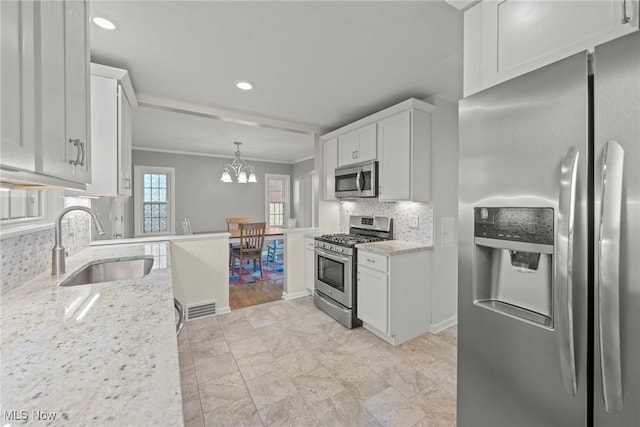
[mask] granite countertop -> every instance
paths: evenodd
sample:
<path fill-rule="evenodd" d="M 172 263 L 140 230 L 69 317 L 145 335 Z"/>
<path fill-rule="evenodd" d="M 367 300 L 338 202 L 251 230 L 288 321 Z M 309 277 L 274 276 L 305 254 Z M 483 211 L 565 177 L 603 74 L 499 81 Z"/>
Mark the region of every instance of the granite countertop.
<path fill-rule="evenodd" d="M 432 246 L 429 246 L 422 243 L 400 240 L 389 240 L 383 241 L 357 244 L 355 248 L 387 256 L 388 255 L 396 255 L 404 253 L 413 252 L 432 249 Z"/>
<path fill-rule="evenodd" d="M 88 248 L 67 259 L 67 274 L 52 277 L 48 271 L 2 296 L 1 307 L 2 336 L 1 373 L 2 392 L 1 405 L 4 422 L 8 422 L 7 411 L 17 411 L 13 420 L 39 421 L 38 414 L 49 413 L 49 423 L 63 425 L 182 425 L 183 421 L 174 308 L 168 242 L 151 243 Z M 89 261 L 140 255 L 154 255 L 154 266 L 150 274 L 140 279 L 67 287 L 58 286 L 59 282 Z"/>

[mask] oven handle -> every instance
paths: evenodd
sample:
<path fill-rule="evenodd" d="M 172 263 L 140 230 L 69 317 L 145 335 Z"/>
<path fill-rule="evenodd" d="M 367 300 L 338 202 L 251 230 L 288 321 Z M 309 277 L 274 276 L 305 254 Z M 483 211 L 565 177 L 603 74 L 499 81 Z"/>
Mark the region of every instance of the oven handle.
<path fill-rule="evenodd" d="M 315 250 L 316 254 L 319 254 L 329 259 L 341 262 L 349 263 L 351 261 L 350 257 L 346 256 L 342 256 L 332 252 L 327 251 L 323 249 L 316 247 Z"/>

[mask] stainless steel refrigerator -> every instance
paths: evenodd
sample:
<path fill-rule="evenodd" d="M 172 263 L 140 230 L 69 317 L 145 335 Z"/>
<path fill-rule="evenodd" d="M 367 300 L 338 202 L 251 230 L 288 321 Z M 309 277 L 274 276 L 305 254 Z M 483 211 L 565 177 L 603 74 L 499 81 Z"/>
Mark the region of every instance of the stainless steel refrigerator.
<path fill-rule="evenodd" d="M 592 55 L 585 51 L 460 100 L 459 236 L 458 426 L 640 426 L 640 33 L 635 33 L 596 47 Z"/>

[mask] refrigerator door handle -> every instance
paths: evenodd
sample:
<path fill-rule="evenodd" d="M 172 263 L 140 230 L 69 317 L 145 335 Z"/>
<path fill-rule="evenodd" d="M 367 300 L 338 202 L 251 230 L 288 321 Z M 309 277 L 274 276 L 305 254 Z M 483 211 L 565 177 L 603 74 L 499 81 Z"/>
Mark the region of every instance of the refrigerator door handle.
<path fill-rule="evenodd" d="M 608 141 L 605 145 L 603 150 L 601 196 L 601 211 L 598 246 L 598 296 L 600 352 L 601 358 L 601 370 L 605 408 L 608 413 L 618 412 L 623 407 L 620 338 L 619 283 L 621 216 L 624 151 L 617 141 Z"/>
<path fill-rule="evenodd" d="M 557 240 L 557 247 L 555 269 L 555 276 L 556 300 L 558 305 L 556 321 L 562 380 L 563 385 L 568 394 L 574 396 L 577 391 L 574 338 L 572 290 L 573 250 L 573 241 L 574 221 L 576 205 L 576 185 L 578 162 L 578 150 L 572 145 L 563 156 L 561 161 Z"/>

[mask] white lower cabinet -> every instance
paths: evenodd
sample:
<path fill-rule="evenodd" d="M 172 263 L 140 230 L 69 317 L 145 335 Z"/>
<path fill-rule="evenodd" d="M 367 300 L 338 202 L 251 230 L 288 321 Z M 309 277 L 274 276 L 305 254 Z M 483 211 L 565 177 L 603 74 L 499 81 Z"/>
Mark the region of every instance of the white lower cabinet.
<path fill-rule="evenodd" d="M 315 238 L 305 237 L 305 284 L 308 290 L 313 294 L 314 288 L 315 273 L 314 260 L 315 255 L 314 252 Z"/>
<path fill-rule="evenodd" d="M 357 265 L 357 317 L 363 321 L 363 327 L 393 345 L 398 345 L 428 331 L 430 326 L 431 288 L 431 253 L 426 250 L 389 255 L 387 256 L 359 249 Z"/>

